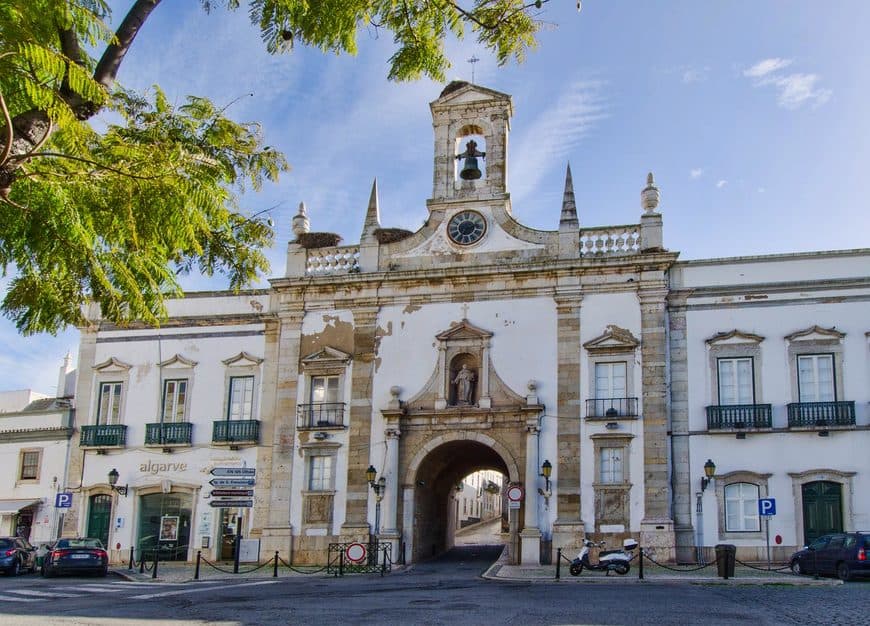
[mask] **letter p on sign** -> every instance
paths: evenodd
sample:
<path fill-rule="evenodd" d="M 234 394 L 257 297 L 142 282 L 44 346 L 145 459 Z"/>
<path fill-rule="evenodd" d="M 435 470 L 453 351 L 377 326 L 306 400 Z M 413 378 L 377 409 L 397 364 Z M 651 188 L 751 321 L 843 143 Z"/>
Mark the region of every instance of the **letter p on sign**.
<path fill-rule="evenodd" d="M 758 500 L 758 512 L 760 516 L 772 516 L 776 515 L 776 507 L 774 498 L 765 498 Z"/>

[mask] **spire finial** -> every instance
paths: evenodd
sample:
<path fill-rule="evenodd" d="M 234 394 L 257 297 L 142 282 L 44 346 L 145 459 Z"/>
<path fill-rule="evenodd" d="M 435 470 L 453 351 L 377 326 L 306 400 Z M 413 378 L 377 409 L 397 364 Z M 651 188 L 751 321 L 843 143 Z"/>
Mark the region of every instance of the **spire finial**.
<path fill-rule="evenodd" d="M 641 191 L 641 207 L 648 213 L 653 213 L 659 205 L 660 199 L 660 193 L 655 184 L 653 173 L 649 172 L 647 176 L 647 186 Z"/>
<path fill-rule="evenodd" d="M 575 230 L 579 228 L 579 222 L 577 214 L 570 163 L 568 163 L 566 170 L 565 186 L 564 190 L 560 221 L 560 230 Z"/>
<path fill-rule="evenodd" d="M 375 178 L 372 185 L 370 197 L 365 219 L 361 240 L 363 242 L 376 240 L 375 235 L 375 231 L 381 228 L 380 222 L 377 178 Z"/>
<path fill-rule="evenodd" d="M 310 228 L 310 222 L 307 216 L 307 211 L 304 202 L 300 202 L 297 215 L 292 218 L 292 230 L 297 239 L 301 235 L 309 232 Z"/>

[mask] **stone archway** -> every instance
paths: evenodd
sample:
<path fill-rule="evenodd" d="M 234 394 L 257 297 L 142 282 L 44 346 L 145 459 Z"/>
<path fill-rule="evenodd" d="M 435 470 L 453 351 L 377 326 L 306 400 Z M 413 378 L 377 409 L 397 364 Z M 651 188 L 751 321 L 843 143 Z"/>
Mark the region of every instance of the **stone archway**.
<path fill-rule="evenodd" d="M 434 556 L 453 546 L 454 487 L 466 476 L 478 470 L 489 469 L 503 473 L 507 483 L 521 482 L 520 469 L 514 456 L 502 443 L 487 435 L 477 432 L 459 432 L 447 433 L 433 437 L 420 447 L 408 462 L 404 472 L 402 511 L 403 538 L 411 561 L 417 561 Z M 511 545 L 516 545 L 519 529 L 517 521 L 520 517 L 515 510 L 511 525 Z"/>

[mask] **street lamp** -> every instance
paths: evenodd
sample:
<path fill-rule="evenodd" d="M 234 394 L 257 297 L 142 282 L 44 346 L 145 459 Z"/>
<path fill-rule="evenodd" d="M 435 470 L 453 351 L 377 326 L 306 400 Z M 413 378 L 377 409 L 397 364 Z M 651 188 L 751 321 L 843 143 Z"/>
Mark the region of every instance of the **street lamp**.
<path fill-rule="evenodd" d="M 386 484 L 386 480 L 383 476 L 376 480 L 377 473 L 374 467 L 371 464 L 366 471 L 366 478 L 375 495 L 376 501 L 375 535 L 379 535 L 380 519 L 380 508 Z"/>
<path fill-rule="evenodd" d="M 701 480 L 701 492 L 705 491 L 708 485 L 713 479 L 715 475 L 716 466 L 714 462 L 709 458 L 703 466 L 705 475 Z"/>
<path fill-rule="evenodd" d="M 116 486 L 119 478 L 119 472 L 114 467 L 108 474 L 108 481 L 110 486 L 112 490 L 126 497 L 128 493 L 128 485 L 120 486 Z"/>
<path fill-rule="evenodd" d="M 541 476 L 545 478 L 545 490 L 548 498 L 551 491 L 550 486 L 550 477 L 552 473 L 552 465 L 549 460 L 545 460 L 541 467 Z"/>

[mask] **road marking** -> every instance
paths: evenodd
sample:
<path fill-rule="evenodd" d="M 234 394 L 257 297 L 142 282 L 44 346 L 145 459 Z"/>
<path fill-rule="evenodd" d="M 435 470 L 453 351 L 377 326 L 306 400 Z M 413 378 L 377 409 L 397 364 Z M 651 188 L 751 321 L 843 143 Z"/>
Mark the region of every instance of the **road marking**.
<path fill-rule="evenodd" d="M 27 603 L 40 601 L 35 598 L 26 598 L 10 597 L 5 595 L 0 597 L 0 601 L 5 602 L 20 602 Z"/>
<path fill-rule="evenodd" d="M 264 581 L 226 585 L 202 587 L 163 592 L 158 593 L 129 596 L 128 599 L 144 600 L 162 597 L 195 593 L 209 591 L 209 592 L 222 589 L 231 589 L 250 586 L 273 584 L 278 580 L 268 580 Z"/>
<path fill-rule="evenodd" d="M 76 597 L 80 594 L 72 594 L 51 592 L 47 592 L 25 589 L 7 589 L 5 593 L 9 593 L 26 596 L 47 597 L 65 597 L 69 598 Z"/>

